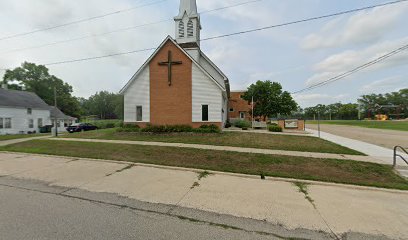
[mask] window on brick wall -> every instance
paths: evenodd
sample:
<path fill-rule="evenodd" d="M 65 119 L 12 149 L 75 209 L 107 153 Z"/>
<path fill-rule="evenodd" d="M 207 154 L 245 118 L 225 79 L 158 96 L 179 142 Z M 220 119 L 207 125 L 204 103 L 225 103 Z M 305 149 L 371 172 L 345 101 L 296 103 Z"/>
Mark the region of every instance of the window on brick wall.
<path fill-rule="evenodd" d="M 143 110 L 142 106 L 137 106 L 136 109 L 136 121 L 140 122 L 143 121 Z"/>
<path fill-rule="evenodd" d="M 234 108 L 230 108 L 229 111 L 230 112 L 234 112 Z"/>
<path fill-rule="evenodd" d="M 208 121 L 209 119 L 209 106 L 207 105 L 202 105 L 202 121 Z"/>

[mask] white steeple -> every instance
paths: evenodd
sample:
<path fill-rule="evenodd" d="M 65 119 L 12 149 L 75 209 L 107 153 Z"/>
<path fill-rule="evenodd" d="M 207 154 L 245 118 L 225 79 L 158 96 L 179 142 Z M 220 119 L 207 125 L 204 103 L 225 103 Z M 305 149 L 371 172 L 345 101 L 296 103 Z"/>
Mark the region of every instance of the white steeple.
<path fill-rule="evenodd" d="M 176 41 L 181 45 L 189 48 L 196 47 L 200 47 L 200 32 L 201 28 L 200 19 L 197 10 L 196 0 L 180 0 L 180 6 L 179 15 L 174 18 L 175 22 L 176 30 Z"/>

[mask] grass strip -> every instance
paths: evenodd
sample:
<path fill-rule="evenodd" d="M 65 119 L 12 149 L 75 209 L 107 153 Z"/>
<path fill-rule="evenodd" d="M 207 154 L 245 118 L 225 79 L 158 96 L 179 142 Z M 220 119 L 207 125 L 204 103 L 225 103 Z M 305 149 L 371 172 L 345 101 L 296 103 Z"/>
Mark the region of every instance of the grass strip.
<path fill-rule="evenodd" d="M 298 157 L 231 152 L 182 148 L 129 145 L 123 144 L 74 142 L 45 140 L 33 140 L 0 148 L 3 151 L 19 152 L 54 155 L 88 158 L 112 160 L 190 168 L 257 175 L 263 174 L 267 176 L 340 183 L 396 189 L 408 190 L 408 181 L 395 173 L 391 166 L 372 163 L 344 160 L 322 159 L 303 157 Z"/>

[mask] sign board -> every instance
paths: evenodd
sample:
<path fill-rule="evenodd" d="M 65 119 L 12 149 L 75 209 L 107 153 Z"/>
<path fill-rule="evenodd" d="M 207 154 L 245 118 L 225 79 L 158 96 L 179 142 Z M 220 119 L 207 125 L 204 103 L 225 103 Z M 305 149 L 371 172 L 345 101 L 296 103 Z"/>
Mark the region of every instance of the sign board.
<path fill-rule="evenodd" d="M 285 129 L 297 129 L 298 127 L 298 119 L 294 119 L 290 120 L 285 120 Z"/>

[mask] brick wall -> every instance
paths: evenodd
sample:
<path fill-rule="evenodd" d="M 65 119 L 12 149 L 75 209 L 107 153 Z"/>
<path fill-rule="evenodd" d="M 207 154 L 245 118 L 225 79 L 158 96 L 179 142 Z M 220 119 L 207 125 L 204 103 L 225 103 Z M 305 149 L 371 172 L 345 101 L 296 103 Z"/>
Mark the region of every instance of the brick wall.
<path fill-rule="evenodd" d="M 153 125 L 177 125 L 184 124 L 191 125 L 192 121 L 192 62 L 179 48 L 169 41 L 163 47 L 151 61 L 150 64 L 150 96 L 151 116 L 150 123 Z M 172 85 L 169 87 L 168 80 L 168 66 L 159 66 L 158 62 L 168 62 L 168 50 L 172 51 L 172 61 L 182 61 L 182 65 L 172 65 Z"/>
<path fill-rule="evenodd" d="M 235 119 L 240 118 L 240 112 L 245 112 L 245 119 L 249 121 L 251 121 L 251 115 L 250 113 L 252 108 L 251 103 L 241 98 L 241 96 L 246 92 L 231 92 L 228 107 L 228 115 L 229 119 Z M 232 112 L 230 112 L 230 108 L 231 109 L 235 110 Z"/>

